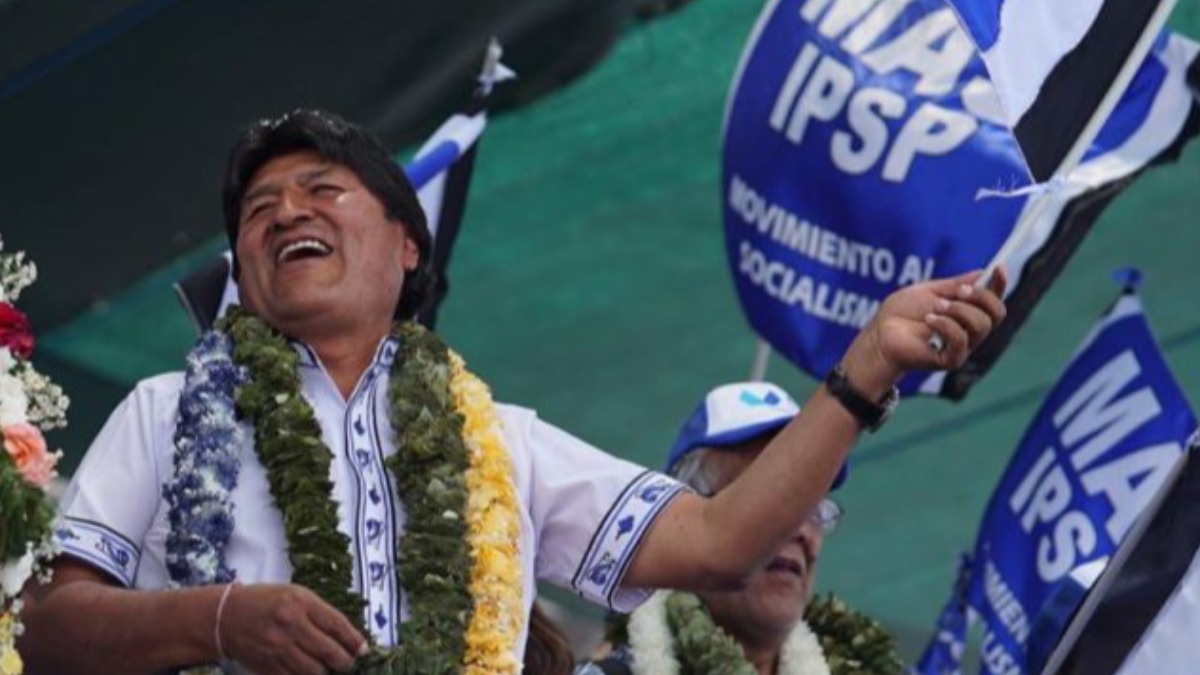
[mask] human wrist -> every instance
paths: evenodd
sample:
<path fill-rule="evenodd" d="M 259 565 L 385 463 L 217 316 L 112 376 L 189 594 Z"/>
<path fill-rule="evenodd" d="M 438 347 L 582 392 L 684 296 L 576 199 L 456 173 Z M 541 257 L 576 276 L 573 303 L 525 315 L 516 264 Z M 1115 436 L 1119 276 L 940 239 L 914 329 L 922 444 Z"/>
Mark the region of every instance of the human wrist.
<path fill-rule="evenodd" d="M 872 401 L 880 401 L 888 396 L 904 374 L 904 370 L 896 366 L 886 357 L 878 346 L 877 340 L 871 332 L 864 332 L 857 337 L 843 356 L 840 365 L 848 383 L 862 396 Z"/>
<path fill-rule="evenodd" d="M 872 433 L 878 430 L 890 418 L 898 403 L 899 397 L 898 390 L 893 387 L 888 394 L 879 399 L 868 398 L 859 392 L 848 380 L 842 366 L 838 365 L 829 371 L 824 381 L 824 385 L 828 394 L 839 402 L 857 421 L 861 429 Z"/>

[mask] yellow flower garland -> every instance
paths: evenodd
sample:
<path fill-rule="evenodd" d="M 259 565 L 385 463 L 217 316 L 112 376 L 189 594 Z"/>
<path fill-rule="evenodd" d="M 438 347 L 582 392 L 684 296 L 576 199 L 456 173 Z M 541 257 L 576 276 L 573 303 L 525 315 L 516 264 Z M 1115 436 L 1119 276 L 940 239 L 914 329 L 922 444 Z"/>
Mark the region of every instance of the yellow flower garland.
<path fill-rule="evenodd" d="M 4 612 L 0 614 L 0 675 L 20 675 L 23 671 L 23 663 L 14 645 L 15 637 L 14 633 L 15 625 L 12 613 Z"/>
<path fill-rule="evenodd" d="M 452 376 L 450 386 L 458 410 L 464 415 L 463 438 L 468 450 L 470 464 L 466 474 L 468 500 L 465 513 L 468 526 L 468 540 L 473 560 L 470 588 L 475 607 L 465 635 L 464 675 L 492 675 L 498 673 L 520 673 L 521 665 L 513 655 L 523 622 L 522 578 L 518 547 L 520 531 L 516 490 L 513 482 L 511 460 L 502 441 L 500 424 L 488 387 L 466 369 L 462 357 L 451 351 Z"/>

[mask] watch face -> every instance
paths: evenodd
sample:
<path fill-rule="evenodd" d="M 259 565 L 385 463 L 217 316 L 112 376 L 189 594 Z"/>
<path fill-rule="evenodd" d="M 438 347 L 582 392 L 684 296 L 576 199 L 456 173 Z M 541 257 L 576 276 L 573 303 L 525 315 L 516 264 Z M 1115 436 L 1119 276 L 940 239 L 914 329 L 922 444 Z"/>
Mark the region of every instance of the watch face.
<path fill-rule="evenodd" d="M 890 418 L 899 404 L 899 391 L 894 386 L 887 396 L 878 404 L 880 411 L 880 415 L 877 421 L 870 427 L 869 431 L 874 432 L 884 425 Z"/>

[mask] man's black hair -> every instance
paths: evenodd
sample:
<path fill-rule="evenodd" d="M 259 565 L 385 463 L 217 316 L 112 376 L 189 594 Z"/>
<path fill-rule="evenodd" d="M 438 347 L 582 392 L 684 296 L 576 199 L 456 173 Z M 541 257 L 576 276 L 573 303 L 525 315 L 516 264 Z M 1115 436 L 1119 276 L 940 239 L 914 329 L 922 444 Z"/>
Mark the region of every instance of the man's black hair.
<path fill-rule="evenodd" d="M 432 243 L 425 216 L 412 186 L 378 138 L 363 129 L 327 112 L 311 110 L 296 110 L 277 119 L 260 121 L 249 128 L 234 146 L 229 158 L 223 193 L 225 227 L 233 255 L 233 275 L 237 280 L 240 270 L 236 249 L 243 198 L 255 173 L 272 159 L 299 151 L 314 151 L 326 159 L 349 169 L 382 204 L 388 220 L 401 222 L 418 247 L 420 258 L 417 268 L 406 275 L 395 314 L 397 318 L 412 318 L 426 306 L 433 292 Z"/>

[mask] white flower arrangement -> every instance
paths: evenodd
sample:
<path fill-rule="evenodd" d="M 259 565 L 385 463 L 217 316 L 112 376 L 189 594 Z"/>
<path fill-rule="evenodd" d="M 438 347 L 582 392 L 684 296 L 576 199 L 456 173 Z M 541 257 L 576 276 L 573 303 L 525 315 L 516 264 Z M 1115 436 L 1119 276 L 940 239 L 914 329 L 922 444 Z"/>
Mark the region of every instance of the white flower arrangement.
<path fill-rule="evenodd" d="M 35 575 L 45 583 L 50 572 L 44 565 L 57 551 L 51 534 L 54 510 L 46 491 L 56 475 L 54 468 L 62 453 L 48 451 L 43 431 L 65 426 L 68 400 L 60 388 L 34 369 L 29 361 L 35 345 L 27 318 L 11 305 L 37 277 L 36 267 L 21 252 L 6 253 L 0 241 L 0 436 L 4 445 L 0 455 L 0 675 L 20 675 L 24 666 L 14 644 L 23 629 L 18 618 L 21 605 L 18 595 L 29 578 Z"/>

